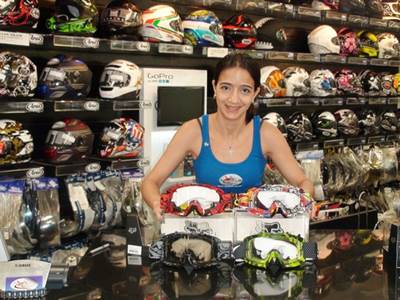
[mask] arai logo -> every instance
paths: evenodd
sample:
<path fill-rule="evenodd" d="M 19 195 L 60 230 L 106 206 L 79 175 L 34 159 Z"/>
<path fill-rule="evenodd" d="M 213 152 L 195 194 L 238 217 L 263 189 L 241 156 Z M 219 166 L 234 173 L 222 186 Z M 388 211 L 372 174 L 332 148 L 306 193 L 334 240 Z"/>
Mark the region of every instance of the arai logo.
<path fill-rule="evenodd" d="M 88 48 L 99 48 L 99 39 L 90 37 L 83 39 L 83 45 Z"/>
<path fill-rule="evenodd" d="M 44 108 L 44 104 L 41 102 L 29 102 L 26 106 L 26 111 L 29 112 L 35 113 L 39 113 L 43 112 Z"/>
<path fill-rule="evenodd" d="M 99 163 L 91 163 L 87 165 L 86 164 L 85 171 L 88 173 L 95 173 L 100 171 L 101 167 Z"/>
<path fill-rule="evenodd" d="M 219 182 L 224 186 L 236 186 L 240 185 L 243 181 L 243 180 L 239 175 L 235 174 L 225 174 L 219 178 Z"/>
<path fill-rule="evenodd" d="M 42 177 L 44 174 L 44 168 L 42 167 L 35 167 L 37 168 L 32 168 L 28 170 L 27 171 L 26 176 L 31 179 L 38 178 Z"/>

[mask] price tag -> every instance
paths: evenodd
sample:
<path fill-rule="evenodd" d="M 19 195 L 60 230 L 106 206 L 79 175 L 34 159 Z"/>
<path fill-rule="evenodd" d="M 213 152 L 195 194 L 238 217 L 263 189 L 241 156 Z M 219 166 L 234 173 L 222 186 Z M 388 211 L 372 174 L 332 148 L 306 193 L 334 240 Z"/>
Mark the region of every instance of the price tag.
<path fill-rule="evenodd" d="M 378 27 L 379 27 L 383 29 L 387 27 L 388 23 L 387 20 L 380 19 L 376 18 L 371 18 L 369 19 L 369 23 L 371 26 Z"/>
<path fill-rule="evenodd" d="M 347 145 L 351 146 L 352 145 L 365 145 L 366 143 L 366 138 L 364 137 L 358 137 L 354 138 L 348 138 L 347 141 Z"/>
<path fill-rule="evenodd" d="M 66 47 L 79 48 L 91 48 L 95 49 L 99 48 L 100 42 L 101 41 L 97 38 L 89 37 L 67 36 L 59 35 L 54 35 L 53 38 L 53 45 L 56 46 Z"/>
<path fill-rule="evenodd" d="M 158 49 L 159 53 L 178 54 L 184 54 L 189 55 L 193 54 L 193 47 L 189 45 L 169 44 L 164 43 L 160 43 Z"/>
<path fill-rule="evenodd" d="M 89 111 L 99 111 L 100 107 L 100 103 L 96 101 L 86 101 L 83 106 L 84 108 L 84 110 Z"/>
<path fill-rule="evenodd" d="M 385 136 L 372 136 L 374 137 L 369 137 L 368 139 L 368 143 L 371 144 L 377 143 L 381 143 L 385 142 Z"/>
<path fill-rule="evenodd" d="M 324 106 L 336 106 L 341 105 L 339 106 L 343 105 L 343 99 L 341 98 L 328 98 L 324 99 L 321 99 L 321 104 Z"/>
<path fill-rule="evenodd" d="M 128 245 L 127 250 L 127 254 L 130 255 L 136 255 L 140 256 L 142 253 L 142 248 L 141 246 L 133 245 Z"/>
<path fill-rule="evenodd" d="M 316 62 L 320 62 L 320 56 L 318 54 L 308 53 L 297 53 L 296 59 L 298 60 L 296 61 L 305 61 Z"/>
<path fill-rule="evenodd" d="M 30 44 L 30 34 L 17 32 L 0 31 L 0 43 L 2 44 L 6 44 L 20 46 L 29 46 Z"/>
<path fill-rule="evenodd" d="M 332 11 L 326 11 L 325 13 L 325 17 L 327 20 L 331 20 L 338 21 L 346 22 L 347 20 L 348 15 L 343 13 Z"/>
<path fill-rule="evenodd" d="M 386 98 L 382 97 L 372 97 L 368 99 L 368 103 L 370 104 L 377 105 L 386 104 Z"/>
<path fill-rule="evenodd" d="M 111 40 L 110 43 L 110 49 L 113 50 L 135 51 L 148 52 L 150 52 L 151 46 L 150 48 L 150 43 L 146 42 L 136 41 L 113 40 Z"/>
<path fill-rule="evenodd" d="M 340 147 L 344 146 L 345 142 L 344 139 L 333 139 L 335 140 L 330 140 L 324 141 L 323 145 L 325 149 L 326 148 L 335 147 Z"/>
<path fill-rule="evenodd" d="M 284 52 L 270 51 L 272 52 L 268 52 L 266 56 L 271 60 L 294 60 L 295 56 L 293 52 Z"/>
<path fill-rule="evenodd" d="M 311 8 L 300 6 L 299 5 L 297 12 L 300 18 L 301 17 L 305 17 L 315 19 L 321 19 L 321 12 L 320 10 L 316 10 Z"/>
<path fill-rule="evenodd" d="M 357 26 L 362 26 L 364 27 L 368 25 L 369 19 L 370 18 L 362 16 L 356 15 L 351 15 L 348 17 L 348 21 L 351 23 L 359 25 Z"/>
<path fill-rule="evenodd" d="M 351 64 L 362 65 L 366 65 L 368 64 L 368 60 L 367 58 L 357 57 L 348 57 L 347 60 L 348 63 Z"/>
<path fill-rule="evenodd" d="M 389 66 L 398 67 L 400 66 L 400 60 L 390 60 L 389 62 Z"/>
<path fill-rule="evenodd" d="M 396 21 L 389 20 L 388 23 L 388 27 L 392 29 L 398 29 L 396 30 L 400 29 L 400 22 Z"/>
<path fill-rule="evenodd" d="M 134 265 L 138 266 L 142 265 L 142 257 L 138 255 L 128 255 L 127 258 L 127 264 L 130 265 Z"/>
<path fill-rule="evenodd" d="M 342 64 L 346 63 L 346 57 L 344 57 L 337 55 L 328 54 L 324 56 L 321 56 L 321 61 L 323 62 L 338 63 Z"/>
<path fill-rule="evenodd" d="M 222 58 L 229 54 L 229 49 L 227 48 L 208 47 L 207 47 L 206 50 L 206 56 L 212 58 Z"/>
<path fill-rule="evenodd" d="M 34 101 L 36 102 L 31 102 L 27 103 L 26 107 L 26 111 L 28 112 L 37 113 L 42 113 L 44 110 L 44 106 L 43 102 L 38 102 Z"/>
<path fill-rule="evenodd" d="M 370 59 L 370 65 L 383 66 L 387 66 L 389 63 L 389 61 L 385 59 L 380 59 L 372 58 L 374 59 Z"/>

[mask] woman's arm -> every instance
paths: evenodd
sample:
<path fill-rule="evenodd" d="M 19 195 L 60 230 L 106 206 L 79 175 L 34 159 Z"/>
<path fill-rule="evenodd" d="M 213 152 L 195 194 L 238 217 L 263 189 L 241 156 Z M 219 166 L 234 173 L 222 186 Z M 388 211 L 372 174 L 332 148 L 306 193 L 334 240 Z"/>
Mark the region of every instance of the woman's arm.
<path fill-rule="evenodd" d="M 197 120 L 192 120 L 183 124 L 178 130 L 160 159 L 143 181 L 141 187 L 143 198 L 153 210 L 159 220 L 162 220 L 160 205 L 160 187 L 184 158 L 188 152 L 193 152 L 194 141 L 198 138 L 200 130 Z"/>
<path fill-rule="evenodd" d="M 312 183 L 305 175 L 295 158 L 285 138 L 277 128 L 267 122 L 263 122 L 261 132 L 263 149 L 265 150 L 268 157 L 271 158 L 275 166 L 291 185 L 297 186 L 313 196 L 314 194 L 314 187 Z"/>

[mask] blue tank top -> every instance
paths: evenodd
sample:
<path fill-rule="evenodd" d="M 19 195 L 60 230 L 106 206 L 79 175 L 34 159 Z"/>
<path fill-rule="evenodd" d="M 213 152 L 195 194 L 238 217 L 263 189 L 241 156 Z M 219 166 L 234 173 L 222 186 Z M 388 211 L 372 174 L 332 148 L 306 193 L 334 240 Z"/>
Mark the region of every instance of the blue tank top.
<path fill-rule="evenodd" d="M 194 169 L 197 183 L 208 184 L 219 187 L 228 193 L 241 193 L 245 192 L 250 188 L 260 186 L 262 183 L 264 173 L 264 169 L 267 161 L 262 152 L 260 140 L 260 125 L 261 123 L 259 115 L 253 118 L 253 142 L 251 151 L 249 155 L 244 161 L 237 163 L 222 163 L 213 154 L 210 145 L 208 115 L 203 115 L 201 124 L 202 134 L 202 146 L 198 157 L 194 162 Z"/>

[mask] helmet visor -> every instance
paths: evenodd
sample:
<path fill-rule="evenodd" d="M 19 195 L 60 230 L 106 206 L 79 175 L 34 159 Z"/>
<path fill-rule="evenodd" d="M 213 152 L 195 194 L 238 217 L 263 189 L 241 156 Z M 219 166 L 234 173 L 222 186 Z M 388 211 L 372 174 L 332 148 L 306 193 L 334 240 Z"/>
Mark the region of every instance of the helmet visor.
<path fill-rule="evenodd" d="M 56 83 L 57 82 L 64 82 L 65 78 L 66 78 L 66 74 L 64 70 L 60 69 L 46 67 L 43 71 L 40 79 L 42 82 L 46 82 L 51 85 Z"/>
<path fill-rule="evenodd" d="M 76 139 L 71 135 L 64 132 L 54 130 L 50 130 L 45 141 L 47 145 L 62 146 L 72 146 L 74 143 Z"/>
<path fill-rule="evenodd" d="M 117 8 L 107 8 L 104 13 L 105 17 L 105 21 L 109 23 L 118 24 L 122 26 L 140 26 L 142 23 L 141 15 L 136 11 L 130 10 L 131 9 Z"/>
<path fill-rule="evenodd" d="M 104 71 L 102 75 L 100 81 L 100 88 L 106 90 L 108 89 L 106 88 L 118 87 L 122 88 L 122 87 L 127 87 L 130 81 L 130 76 L 127 74 L 117 70 L 109 69 Z"/>

